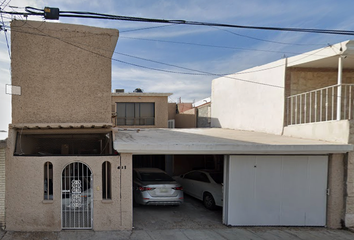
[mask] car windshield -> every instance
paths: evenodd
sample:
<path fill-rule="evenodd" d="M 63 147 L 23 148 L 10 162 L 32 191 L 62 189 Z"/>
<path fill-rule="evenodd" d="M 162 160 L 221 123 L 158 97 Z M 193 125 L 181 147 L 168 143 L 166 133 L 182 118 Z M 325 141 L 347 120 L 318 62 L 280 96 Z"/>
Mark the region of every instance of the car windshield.
<path fill-rule="evenodd" d="M 221 184 L 223 183 L 223 174 L 221 173 L 209 173 L 209 174 L 216 183 Z"/>
<path fill-rule="evenodd" d="M 140 172 L 141 180 L 144 181 L 173 181 L 175 180 L 166 174 L 161 172 Z"/>

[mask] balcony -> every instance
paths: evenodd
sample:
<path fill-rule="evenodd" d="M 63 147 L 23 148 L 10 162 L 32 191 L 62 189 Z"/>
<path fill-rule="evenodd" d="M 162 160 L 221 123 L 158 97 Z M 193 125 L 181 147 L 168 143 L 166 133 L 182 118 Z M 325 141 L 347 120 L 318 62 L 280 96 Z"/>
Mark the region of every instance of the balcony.
<path fill-rule="evenodd" d="M 286 112 L 285 125 L 292 125 L 339 120 L 349 120 L 354 118 L 354 84 L 341 84 L 337 85 L 334 85 L 318 89 L 287 97 L 286 102 Z"/>

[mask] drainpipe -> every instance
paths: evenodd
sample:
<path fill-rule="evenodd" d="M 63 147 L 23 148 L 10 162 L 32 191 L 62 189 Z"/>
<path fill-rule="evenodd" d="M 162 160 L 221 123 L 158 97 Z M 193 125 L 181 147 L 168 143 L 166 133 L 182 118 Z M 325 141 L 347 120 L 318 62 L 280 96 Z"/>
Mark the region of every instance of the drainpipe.
<path fill-rule="evenodd" d="M 342 59 L 346 57 L 342 55 L 340 55 L 338 61 L 338 75 L 337 86 L 338 84 L 337 91 L 337 120 L 341 120 L 341 106 L 342 98 L 341 100 L 342 86 Z"/>

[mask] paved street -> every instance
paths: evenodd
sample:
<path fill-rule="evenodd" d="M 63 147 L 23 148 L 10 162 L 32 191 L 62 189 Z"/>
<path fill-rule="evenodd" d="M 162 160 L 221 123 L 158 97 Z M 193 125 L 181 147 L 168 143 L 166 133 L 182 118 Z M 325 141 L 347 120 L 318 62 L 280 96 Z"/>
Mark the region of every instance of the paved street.
<path fill-rule="evenodd" d="M 116 240 L 120 239 L 141 240 L 195 240 L 193 239 L 208 240 L 222 239 L 231 240 L 324 240 L 354 240 L 354 232 L 343 230 L 332 230 L 324 228 L 288 227 L 228 227 L 222 224 L 222 208 L 212 211 L 208 210 L 203 207 L 202 202 L 191 197 L 185 196 L 185 203 L 179 207 L 167 206 L 140 206 L 134 207 L 134 231 L 113 231 L 99 232 L 83 230 L 79 231 L 43 232 L 4 232 L 0 231 L 0 240 L 20 240 L 24 239 L 29 240 L 87 240 Z"/>
<path fill-rule="evenodd" d="M 99 240 L 103 239 L 108 240 L 122 239 L 141 240 L 172 240 L 176 239 L 180 240 L 203 239 L 203 240 L 226 239 L 233 240 L 237 239 L 242 240 L 276 240 L 280 239 L 293 240 L 354 240 L 354 233 L 343 230 L 330 230 L 322 228 L 230 228 L 226 229 L 177 229 L 155 230 L 112 231 L 105 232 L 83 231 L 73 231 L 51 232 L 5 232 L 0 232 L 0 240 L 20 240 L 24 239 L 29 240 L 63 240 L 78 239 Z"/>

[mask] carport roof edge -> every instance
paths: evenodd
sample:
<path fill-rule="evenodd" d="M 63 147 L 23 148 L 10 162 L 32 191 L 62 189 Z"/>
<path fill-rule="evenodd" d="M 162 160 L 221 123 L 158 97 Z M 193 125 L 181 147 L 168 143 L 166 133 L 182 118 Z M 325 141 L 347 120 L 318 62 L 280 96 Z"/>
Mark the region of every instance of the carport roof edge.
<path fill-rule="evenodd" d="M 216 128 L 199 128 L 195 129 L 115 129 L 115 133 L 114 148 L 121 153 L 144 154 L 319 154 L 342 153 L 353 151 L 353 145 L 347 144 L 304 139 L 255 132 Z"/>

